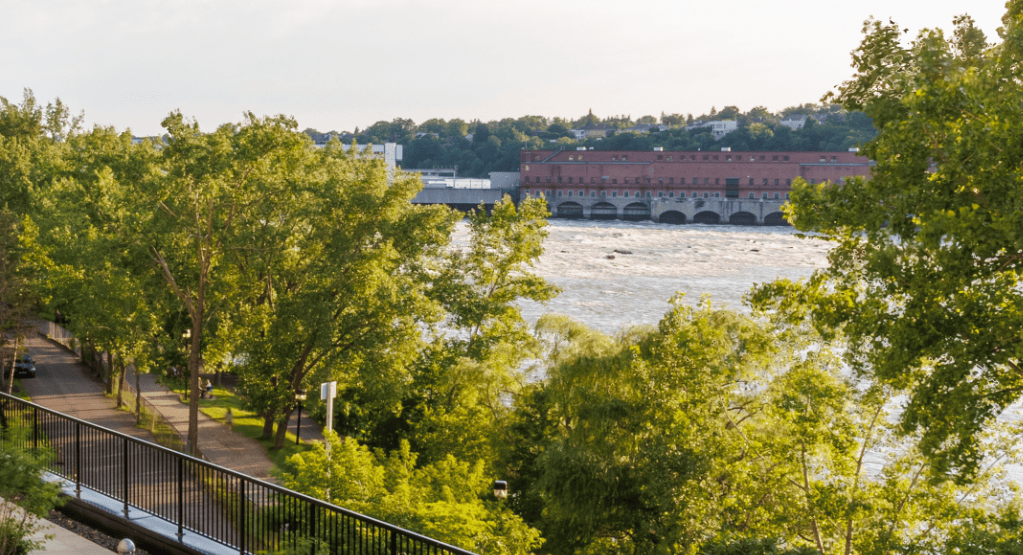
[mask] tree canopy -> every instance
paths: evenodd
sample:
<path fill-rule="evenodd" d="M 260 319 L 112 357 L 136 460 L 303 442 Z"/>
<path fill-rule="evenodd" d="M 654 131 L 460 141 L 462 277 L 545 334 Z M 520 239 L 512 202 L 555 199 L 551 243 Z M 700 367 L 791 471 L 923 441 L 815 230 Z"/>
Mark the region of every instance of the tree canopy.
<path fill-rule="evenodd" d="M 869 180 L 853 179 L 844 184 L 824 183 L 814 186 L 797 179 L 787 217 L 797 228 L 835 242 L 827 268 L 817 271 L 806 284 L 781 282 L 761 287 L 755 299 L 793 318 L 810 317 L 825 335 L 840 334 L 850 342 L 846 360 L 854 369 L 910 395 L 901 419 L 904 433 L 920 435 L 920 449 L 931 458 L 936 471 L 966 478 L 977 472 L 983 457 L 981 430 L 1023 395 L 1023 204 L 1023 117 L 1019 67 L 1023 54 L 1023 2 L 1010 1 L 999 32 L 1001 42 L 991 45 L 967 15 L 956 18 L 952 34 L 925 29 L 905 46 L 899 25 L 872 20 L 863 27 L 866 37 L 853 56 L 856 75 L 833 96 L 849 110 L 862 110 L 881 132 L 861 152 L 876 162 Z"/>

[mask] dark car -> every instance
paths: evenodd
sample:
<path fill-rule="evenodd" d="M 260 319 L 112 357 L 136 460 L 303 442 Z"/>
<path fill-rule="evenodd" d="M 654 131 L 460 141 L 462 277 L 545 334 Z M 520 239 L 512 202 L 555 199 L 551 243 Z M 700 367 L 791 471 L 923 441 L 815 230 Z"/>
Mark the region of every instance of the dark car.
<path fill-rule="evenodd" d="M 15 365 L 14 378 L 36 378 L 36 370 L 34 361 L 29 355 L 21 355 L 15 361 Z M 5 364 L 4 376 L 9 378 L 10 372 L 10 367 Z"/>

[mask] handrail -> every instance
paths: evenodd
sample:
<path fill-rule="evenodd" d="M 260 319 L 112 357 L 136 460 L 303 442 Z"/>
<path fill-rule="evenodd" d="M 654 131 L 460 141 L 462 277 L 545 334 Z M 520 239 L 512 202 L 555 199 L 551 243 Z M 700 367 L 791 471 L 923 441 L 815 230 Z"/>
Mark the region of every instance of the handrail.
<path fill-rule="evenodd" d="M 188 529 L 230 548 L 238 549 L 242 555 L 296 541 L 296 529 L 308 528 L 308 537 L 328 543 L 332 552 L 355 545 L 359 553 L 398 554 L 398 541 L 409 550 L 416 544 L 424 544 L 437 552 L 458 555 L 476 555 L 471 552 L 327 502 L 242 473 L 42 406 L 4 393 L 0 393 L 0 414 L 8 427 L 12 418 L 32 427 L 28 442 L 36 449 L 41 441 L 63 451 L 58 453 L 58 461 L 51 464 L 50 472 L 81 485 L 92 487 L 130 507 L 154 513 L 175 524 L 179 530 Z M 246 506 L 253 498 L 274 499 L 289 509 L 268 516 L 257 514 L 258 510 L 246 512 Z M 188 487 L 188 497 L 217 507 L 185 506 L 183 490 Z M 344 522 L 347 517 L 370 529 L 354 527 Z M 104 446 L 111 441 L 119 443 L 120 450 Z M 6 434 L 0 433 L 0 444 L 7 442 Z M 128 472 L 133 458 L 136 468 L 134 473 Z M 332 525 L 334 534 L 321 537 Z M 272 530 L 277 523 L 283 523 L 283 529 Z M 256 530 L 256 524 L 263 524 L 264 530 Z M 310 521 L 303 527 L 302 522 L 307 516 Z M 167 504 L 174 505 L 173 510 L 165 509 Z"/>

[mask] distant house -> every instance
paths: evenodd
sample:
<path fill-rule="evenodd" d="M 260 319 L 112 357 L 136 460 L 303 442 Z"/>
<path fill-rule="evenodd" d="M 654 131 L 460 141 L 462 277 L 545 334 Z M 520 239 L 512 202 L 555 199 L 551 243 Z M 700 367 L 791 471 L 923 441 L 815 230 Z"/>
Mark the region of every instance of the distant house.
<path fill-rule="evenodd" d="M 804 127 L 808 117 L 804 114 L 791 114 L 786 116 L 781 120 L 780 125 L 788 127 L 794 130 L 800 129 Z"/>
<path fill-rule="evenodd" d="M 577 140 L 583 140 L 591 138 L 605 138 L 613 135 L 615 131 L 615 127 L 605 124 L 590 124 L 581 128 L 569 130 Z"/>
<path fill-rule="evenodd" d="M 659 124 L 638 124 L 631 127 L 624 129 L 624 132 L 630 132 L 640 134 L 647 134 L 653 132 L 660 132 L 668 130 L 670 126 Z"/>
<path fill-rule="evenodd" d="M 715 140 L 719 140 L 728 134 L 738 129 L 738 123 L 734 120 L 724 120 L 722 121 L 711 121 L 707 122 L 697 121 L 690 125 L 685 126 L 687 131 L 697 129 L 706 128 L 710 128 L 713 136 Z"/>

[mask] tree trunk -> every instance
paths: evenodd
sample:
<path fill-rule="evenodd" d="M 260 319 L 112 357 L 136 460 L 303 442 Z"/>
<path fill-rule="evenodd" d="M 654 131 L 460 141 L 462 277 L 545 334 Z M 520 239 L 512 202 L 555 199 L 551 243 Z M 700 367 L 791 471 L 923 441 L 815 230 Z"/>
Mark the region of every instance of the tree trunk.
<path fill-rule="evenodd" d="M 106 394 L 113 394 L 114 381 L 116 376 L 113 359 L 113 354 L 109 349 L 106 353 L 106 365 L 100 364 L 103 369 L 106 382 Z"/>
<path fill-rule="evenodd" d="M 136 425 L 141 425 L 141 399 L 140 374 L 138 364 L 133 364 L 135 379 L 135 386 L 136 394 L 135 403 Z"/>
<path fill-rule="evenodd" d="M 282 414 L 278 423 L 277 434 L 276 432 L 273 449 L 281 449 L 284 445 L 291 413 L 294 411 L 295 407 L 290 407 Z"/>
<path fill-rule="evenodd" d="M 116 357 L 117 365 L 117 371 L 115 372 L 113 366 L 111 369 L 112 379 L 117 379 L 117 407 L 120 408 L 123 404 L 123 390 L 125 374 L 125 367 L 123 357 L 119 355 Z"/>
<path fill-rule="evenodd" d="M 269 439 L 273 437 L 274 422 L 274 418 L 275 414 L 271 411 L 263 415 L 264 419 L 264 424 L 261 439 Z"/>
<path fill-rule="evenodd" d="M 201 353 L 202 317 L 193 318 L 193 327 L 189 357 L 189 411 L 188 440 L 190 452 L 193 456 L 198 456 L 198 420 L 200 389 L 200 368 L 199 361 Z"/>

